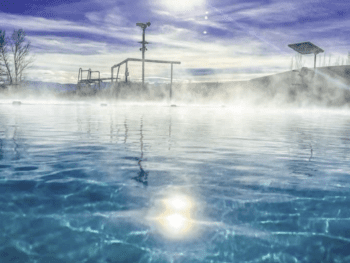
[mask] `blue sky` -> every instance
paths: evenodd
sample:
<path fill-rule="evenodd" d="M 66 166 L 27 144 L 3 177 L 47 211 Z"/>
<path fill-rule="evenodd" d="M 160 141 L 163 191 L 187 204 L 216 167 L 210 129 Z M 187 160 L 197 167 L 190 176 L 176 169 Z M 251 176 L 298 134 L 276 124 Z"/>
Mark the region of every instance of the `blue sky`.
<path fill-rule="evenodd" d="M 350 49 L 350 3 L 344 0 L 324 1 L 308 0 L 280 1 L 188 0 L 171 1 L 167 0 L 108 0 L 62 1 L 29 0 L 25 1 L 0 0 L 0 26 L 9 36 L 13 30 L 21 28 L 25 30 L 32 45 L 36 60 L 27 75 L 27 79 L 65 83 L 76 83 L 79 68 L 99 70 L 105 78 L 109 76 L 111 66 L 127 58 L 141 58 L 140 45 L 142 30 L 136 26 L 137 22 L 151 22 L 151 26 L 146 31 L 146 39 L 149 43 L 145 58 L 181 61 L 181 65 L 174 65 L 174 76 L 175 80 L 209 81 L 245 80 L 270 74 L 286 71 L 291 68 L 291 61 L 295 53 L 287 44 L 310 41 L 325 50 L 319 60 L 322 66 L 325 54 L 327 64 L 346 63 Z M 164 79 L 170 77 L 170 66 L 146 64 L 146 76 L 153 80 L 157 78 Z M 137 81 L 141 78 L 141 63 L 133 62 L 129 66 L 130 78 Z M 313 66 L 313 56 L 304 56 L 305 66 Z"/>

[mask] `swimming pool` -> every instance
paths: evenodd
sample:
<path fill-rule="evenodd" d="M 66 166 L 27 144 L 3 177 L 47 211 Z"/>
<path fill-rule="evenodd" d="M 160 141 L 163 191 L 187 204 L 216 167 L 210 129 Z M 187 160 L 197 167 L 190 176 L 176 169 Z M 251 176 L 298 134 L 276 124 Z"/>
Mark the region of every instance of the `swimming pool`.
<path fill-rule="evenodd" d="M 316 110 L 253 108 L 189 105 L 170 107 L 163 105 L 119 105 L 92 103 L 25 103 L 19 105 L 0 103 L 0 262 L 279 262 L 350 262 L 350 164 L 350 113 L 345 110 Z"/>

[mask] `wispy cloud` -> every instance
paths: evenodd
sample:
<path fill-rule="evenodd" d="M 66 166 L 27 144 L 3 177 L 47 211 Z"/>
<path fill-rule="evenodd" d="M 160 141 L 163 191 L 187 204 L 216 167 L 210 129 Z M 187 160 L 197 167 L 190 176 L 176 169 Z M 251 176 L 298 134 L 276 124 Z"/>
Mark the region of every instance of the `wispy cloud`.
<path fill-rule="evenodd" d="M 44 53 L 53 53 L 74 54 L 87 55 L 98 54 L 102 54 L 108 51 L 108 47 L 107 43 L 88 40 L 86 40 L 79 38 L 68 37 L 48 36 L 28 36 L 31 43 L 34 48 L 33 52 Z"/>
<path fill-rule="evenodd" d="M 76 36 L 79 37 L 79 33 L 87 33 L 91 35 L 95 35 L 108 36 L 116 38 L 135 40 L 137 38 L 132 34 L 129 33 L 137 30 L 133 28 L 119 27 L 112 26 L 108 22 L 106 27 L 102 27 L 97 25 L 78 22 L 73 22 L 65 20 L 60 20 L 50 19 L 39 17 L 16 15 L 3 13 L 0 17 L 0 23 L 7 26 L 4 27 L 13 29 L 22 28 L 29 32 L 45 32 L 45 34 L 48 34 L 56 32 L 69 32 L 76 33 Z"/>
<path fill-rule="evenodd" d="M 27 32 L 37 56 L 32 76 L 39 72 L 55 81 L 62 82 L 72 82 L 76 78 L 78 67 L 94 68 L 108 75 L 111 66 L 128 57 L 141 57 L 139 49 L 142 31 L 135 23 L 151 21 L 152 25 L 146 32 L 146 39 L 149 43 L 146 58 L 177 60 L 182 62 L 181 66 L 176 67 L 176 74 L 183 79 L 195 77 L 199 79 L 226 78 L 237 80 L 280 71 L 288 70 L 291 57 L 295 54 L 287 45 L 291 43 L 310 41 L 324 48 L 327 52 L 341 54 L 350 50 L 349 39 L 349 31 L 350 15 L 343 12 L 345 7 L 339 0 L 329 1 L 300 0 L 292 1 L 238 1 L 223 0 L 219 2 L 211 0 L 204 1 L 198 0 L 197 5 L 191 12 L 175 11 L 171 8 L 175 3 L 164 5 L 151 1 L 134 1 L 130 2 L 110 0 L 103 1 L 89 0 L 82 2 L 58 4 L 54 6 L 43 6 L 39 11 L 28 10 L 23 14 L 1 13 L 0 20 L 3 29 L 10 30 L 22 28 Z M 161 67 L 148 65 L 148 76 L 168 77 L 168 71 Z M 135 64 L 131 70 L 136 78 L 140 72 L 140 68 Z M 208 69 L 211 74 L 200 74 L 201 69 Z"/>

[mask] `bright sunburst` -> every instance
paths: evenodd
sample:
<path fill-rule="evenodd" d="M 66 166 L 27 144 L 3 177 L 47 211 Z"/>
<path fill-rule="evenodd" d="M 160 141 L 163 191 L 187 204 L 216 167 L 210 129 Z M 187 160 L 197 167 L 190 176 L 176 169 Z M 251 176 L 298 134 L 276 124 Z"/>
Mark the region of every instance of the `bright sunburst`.
<path fill-rule="evenodd" d="M 185 12 L 192 11 L 198 8 L 204 8 L 204 7 L 206 0 L 179 0 L 175 1 L 167 0 L 158 0 L 160 4 L 160 5 L 164 7 L 170 11 L 177 12 Z"/>

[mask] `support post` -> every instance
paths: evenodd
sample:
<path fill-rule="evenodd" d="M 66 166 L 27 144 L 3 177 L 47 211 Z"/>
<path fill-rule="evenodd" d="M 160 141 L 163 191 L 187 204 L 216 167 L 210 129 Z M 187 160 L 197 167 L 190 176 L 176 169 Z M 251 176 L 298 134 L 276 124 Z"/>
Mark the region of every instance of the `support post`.
<path fill-rule="evenodd" d="M 128 70 L 128 61 L 126 61 L 125 66 L 125 81 L 127 84 Z"/>
<path fill-rule="evenodd" d="M 113 85 L 113 76 L 114 68 L 112 66 L 111 71 L 111 82 Z"/>
<path fill-rule="evenodd" d="M 317 54 L 315 52 L 314 54 L 314 70 L 316 67 L 316 58 Z"/>
<path fill-rule="evenodd" d="M 80 89 L 80 81 L 82 78 L 82 68 L 79 68 L 78 78 L 77 89 Z"/>
<path fill-rule="evenodd" d="M 172 89 L 173 75 L 173 63 L 171 63 L 171 75 L 170 90 L 170 96 L 169 94 L 170 99 L 170 103 L 171 103 L 172 97 Z"/>
<path fill-rule="evenodd" d="M 78 84 L 80 80 L 80 78 L 83 78 L 81 77 L 82 73 L 82 68 L 79 68 L 78 79 Z"/>
<path fill-rule="evenodd" d="M 101 84 L 100 86 L 101 82 L 100 72 L 98 71 L 99 78 L 98 81 L 98 89 L 101 90 Z"/>

